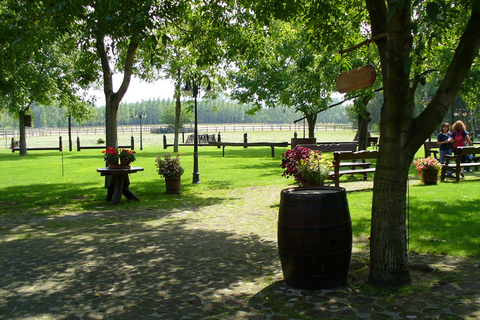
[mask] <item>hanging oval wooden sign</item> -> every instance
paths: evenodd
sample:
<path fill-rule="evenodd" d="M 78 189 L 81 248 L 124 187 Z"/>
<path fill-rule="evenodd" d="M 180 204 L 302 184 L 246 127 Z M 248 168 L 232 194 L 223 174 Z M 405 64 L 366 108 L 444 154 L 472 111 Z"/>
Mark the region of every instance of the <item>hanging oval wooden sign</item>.
<path fill-rule="evenodd" d="M 345 73 L 341 73 L 337 79 L 336 82 L 338 92 L 345 93 L 364 88 L 371 86 L 375 82 L 376 76 L 376 72 L 374 66 L 368 65 L 358 68 L 354 69 Z"/>

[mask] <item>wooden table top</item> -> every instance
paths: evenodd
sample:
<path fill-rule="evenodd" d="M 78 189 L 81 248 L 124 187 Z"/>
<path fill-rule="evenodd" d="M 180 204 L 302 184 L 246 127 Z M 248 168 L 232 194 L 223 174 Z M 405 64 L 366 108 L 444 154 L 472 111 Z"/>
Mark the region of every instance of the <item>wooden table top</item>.
<path fill-rule="evenodd" d="M 144 171 L 144 168 L 142 167 L 138 167 L 132 166 L 129 168 L 113 168 L 105 167 L 99 168 L 98 167 L 97 172 L 104 173 L 112 174 L 115 173 L 134 173 L 140 171 Z"/>

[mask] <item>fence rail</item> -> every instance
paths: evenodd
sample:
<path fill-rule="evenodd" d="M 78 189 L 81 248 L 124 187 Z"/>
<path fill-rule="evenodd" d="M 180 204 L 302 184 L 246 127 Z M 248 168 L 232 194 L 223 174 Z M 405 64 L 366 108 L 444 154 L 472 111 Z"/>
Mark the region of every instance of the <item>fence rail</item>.
<path fill-rule="evenodd" d="M 214 124 L 198 125 L 199 132 L 205 133 L 257 131 L 300 131 L 304 130 L 303 126 L 287 124 Z M 29 137 L 50 135 L 51 136 L 68 136 L 68 128 L 26 128 L 26 136 Z M 105 127 L 75 127 L 71 129 L 72 136 L 87 135 L 94 135 L 105 136 Z M 315 126 L 315 131 L 326 130 L 336 130 L 340 131 L 355 130 L 354 126 L 350 124 L 319 124 Z M 118 126 L 117 131 L 120 134 L 131 134 L 140 132 L 140 126 L 132 125 L 130 126 Z M 0 137 L 4 138 L 19 137 L 19 129 L 0 129 Z M 159 124 L 157 125 L 143 125 L 141 130 L 145 133 L 149 132 L 153 129 L 165 128 L 168 126 Z M 192 132 L 193 127 L 194 126 L 185 128 L 184 132 Z"/>

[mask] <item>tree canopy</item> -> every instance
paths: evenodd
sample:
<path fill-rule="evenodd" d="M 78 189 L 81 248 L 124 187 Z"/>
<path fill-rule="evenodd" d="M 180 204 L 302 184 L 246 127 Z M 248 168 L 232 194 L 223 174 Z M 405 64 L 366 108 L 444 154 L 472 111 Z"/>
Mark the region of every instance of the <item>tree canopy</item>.
<path fill-rule="evenodd" d="M 62 38 L 62 42 L 52 38 L 52 30 L 46 26 L 40 27 L 47 19 L 43 16 L 37 3 L 3 0 L 0 7 L 2 19 L 0 23 L 1 42 L 2 48 L 0 55 L 0 99 L 2 103 L 0 107 L 19 117 L 20 139 L 20 155 L 26 155 L 25 127 L 24 118 L 26 114 L 31 114 L 31 108 L 35 105 L 57 105 L 68 108 L 70 114 L 74 115 L 79 122 L 88 119 L 92 114 L 85 96 L 80 75 L 75 67 L 76 44 L 75 39 Z"/>

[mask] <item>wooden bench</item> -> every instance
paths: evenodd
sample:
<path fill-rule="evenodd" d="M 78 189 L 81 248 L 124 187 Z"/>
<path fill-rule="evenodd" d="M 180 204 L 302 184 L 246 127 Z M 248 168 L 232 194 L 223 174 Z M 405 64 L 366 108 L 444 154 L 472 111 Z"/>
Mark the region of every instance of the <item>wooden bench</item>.
<path fill-rule="evenodd" d="M 300 144 L 296 145 L 299 146 L 322 152 L 348 151 L 349 151 L 353 152 L 357 150 L 357 142 L 353 141 L 354 142 L 322 142 L 314 144 Z"/>
<path fill-rule="evenodd" d="M 464 147 L 458 147 L 458 155 L 454 156 L 445 156 L 445 164 L 442 165 L 441 176 L 440 180 L 443 182 L 445 180 L 446 172 L 451 171 L 455 174 L 455 178 L 458 183 L 460 180 L 460 173 L 462 168 L 476 167 L 480 166 L 480 162 L 479 157 L 474 155 L 480 155 L 480 147 L 470 146 L 466 146 Z M 462 156 L 466 156 L 472 154 L 474 159 L 469 163 L 461 163 Z"/>
<path fill-rule="evenodd" d="M 225 147 L 228 146 L 244 147 L 245 148 L 252 147 L 267 146 L 271 148 L 271 156 L 275 158 L 275 147 L 288 147 L 290 143 L 286 142 L 252 142 L 248 143 L 244 142 L 210 142 L 209 145 L 213 146 L 222 147 L 223 155 L 224 158 L 225 154 Z"/>
<path fill-rule="evenodd" d="M 431 156 L 438 160 L 439 160 L 439 146 L 437 142 L 427 141 L 424 144 L 424 150 L 425 158 Z"/>
<path fill-rule="evenodd" d="M 379 137 L 369 137 L 368 136 L 367 141 L 368 146 L 372 147 L 376 150 L 378 150 L 379 144 Z"/>
<path fill-rule="evenodd" d="M 353 152 L 351 151 L 338 151 L 334 152 L 334 158 L 333 165 L 334 171 L 330 172 L 328 179 L 333 180 L 336 187 L 339 187 L 339 180 L 342 175 L 348 174 L 352 175 L 357 174 L 361 174 L 364 176 L 364 180 L 367 180 L 367 173 L 375 173 L 375 167 L 370 167 L 374 164 L 371 162 L 367 162 L 366 159 L 376 159 L 378 156 L 378 151 L 375 150 L 369 151 L 362 150 L 364 151 Z"/>

